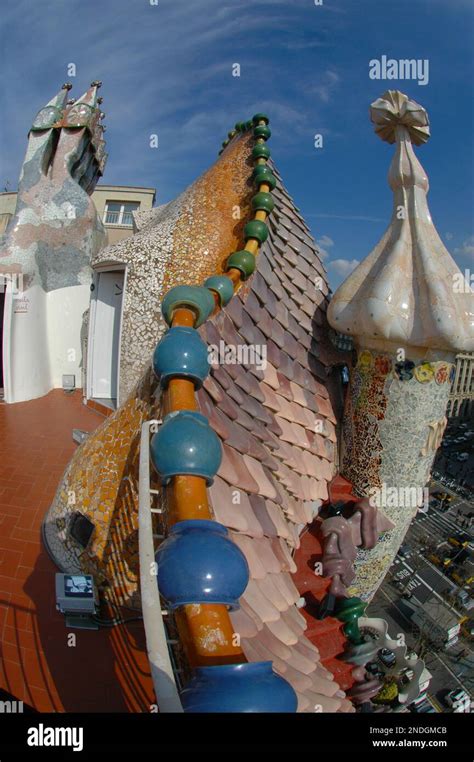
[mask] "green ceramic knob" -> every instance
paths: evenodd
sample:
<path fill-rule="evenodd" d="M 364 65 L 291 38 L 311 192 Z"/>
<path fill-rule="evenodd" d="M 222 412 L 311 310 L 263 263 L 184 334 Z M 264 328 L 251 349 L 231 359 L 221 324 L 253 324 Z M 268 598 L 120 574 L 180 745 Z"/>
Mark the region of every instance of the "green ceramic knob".
<path fill-rule="evenodd" d="M 236 135 L 236 130 L 232 130 L 228 132 L 228 138 L 231 139 Z"/>
<path fill-rule="evenodd" d="M 275 203 L 270 193 L 264 192 L 258 192 L 252 199 L 252 207 L 255 211 L 259 211 L 259 210 L 267 212 L 268 215 L 274 210 Z"/>
<path fill-rule="evenodd" d="M 255 159 L 262 159 L 260 158 L 268 159 L 271 154 L 270 149 L 264 144 L 258 144 L 253 147 L 252 152 L 252 157 Z"/>
<path fill-rule="evenodd" d="M 205 287 L 185 285 L 181 285 L 172 288 L 167 292 L 162 302 L 162 315 L 169 326 L 172 322 L 173 313 L 176 309 L 185 308 L 192 310 L 196 316 L 194 328 L 197 328 L 203 324 L 215 309 L 215 304 L 214 299 L 210 291 Z"/>
<path fill-rule="evenodd" d="M 228 304 L 234 293 L 234 288 L 232 280 L 223 274 L 218 276 L 211 276 L 205 281 L 204 286 L 218 295 L 220 307 L 222 307 Z"/>
<path fill-rule="evenodd" d="M 253 124 L 252 120 L 248 120 L 245 124 L 246 130 L 248 130 L 252 129 L 253 125 Z"/>
<path fill-rule="evenodd" d="M 267 183 L 272 191 L 276 186 L 276 177 L 266 165 L 257 165 L 254 170 L 253 174 L 253 178 L 255 182 L 258 186 L 263 183 Z"/>
<path fill-rule="evenodd" d="M 268 140 L 271 136 L 271 131 L 269 127 L 265 125 L 259 125 L 254 128 L 253 133 L 254 137 L 257 138 L 263 138 L 264 140 Z"/>
<path fill-rule="evenodd" d="M 260 122 L 264 121 L 267 126 L 269 122 L 269 119 L 267 115 L 260 113 L 258 113 L 253 116 L 252 122 L 256 127 Z"/>
<path fill-rule="evenodd" d="M 257 164 L 254 168 L 252 173 L 252 177 L 255 179 L 259 176 L 261 175 L 265 176 L 266 175 L 271 175 L 273 171 L 269 168 L 267 164 Z"/>
<path fill-rule="evenodd" d="M 340 621 L 344 622 L 343 630 L 348 640 L 354 644 L 358 645 L 364 642 L 362 635 L 359 628 L 358 620 L 364 613 L 367 604 L 357 597 L 340 599 L 335 615 Z"/>
<path fill-rule="evenodd" d="M 260 242 L 258 243 L 263 243 L 267 240 L 268 236 L 268 228 L 266 224 L 262 221 L 258 220 L 253 220 L 245 225 L 244 230 L 244 236 L 246 240 L 251 239 L 249 238 L 256 239 Z"/>
<path fill-rule="evenodd" d="M 229 144 L 230 140 L 228 139 L 227 139 L 222 142 L 222 147 L 224 148 Z"/>
<path fill-rule="evenodd" d="M 244 282 L 254 272 L 256 264 L 254 254 L 246 250 L 241 250 L 231 254 L 227 261 L 227 270 L 233 268 L 238 269 L 241 273 L 241 278 Z"/>
<path fill-rule="evenodd" d="M 241 132 L 245 130 L 245 122 L 237 122 L 235 125 L 235 130 L 239 132 Z"/>

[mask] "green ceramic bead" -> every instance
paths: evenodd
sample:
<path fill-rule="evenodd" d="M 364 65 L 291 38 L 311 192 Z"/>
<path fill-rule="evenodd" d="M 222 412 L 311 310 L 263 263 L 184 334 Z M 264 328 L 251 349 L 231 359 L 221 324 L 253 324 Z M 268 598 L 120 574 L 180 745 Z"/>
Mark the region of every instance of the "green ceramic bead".
<path fill-rule="evenodd" d="M 252 173 L 252 177 L 255 179 L 259 176 L 263 176 L 272 174 L 271 170 L 266 163 L 264 164 L 257 164 L 254 168 Z"/>
<path fill-rule="evenodd" d="M 228 139 L 227 139 L 222 142 L 222 147 L 224 148 L 229 144 L 230 140 Z"/>
<path fill-rule="evenodd" d="M 253 124 L 252 120 L 248 120 L 245 124 L 246 130 L 248 130 L 252 129 L 253 125 Z"/>
<path fill-rule="evenodd" d="M 235 125 L 235 130 L 239 132 L 241 132 L 245 130 L 245 122 L 237 122 Z"/>
<path fill-rule="evenodd" d="M 197 328 L 205 322 L 215 309 L 215 304 L 214 299 L 210 291 L 205 287 L 185 285 L 181 285 L 172 288 L 167 292 L 162 302 L 162 313 L 164 318 L 168 325 L 171 325 L 173 313 L 177 308 L 187 308 L 193 311 L 197 317 L 193 328 Z"/>
<path fill-rule="evenodd" d="M 205 281 L 204 286 L 218 295 L 220 306 L 222 307 L 228 304 L 234 293 L 234 289 L 233 282 L 227 276 L 221 275 L 216 276 L 211 276 Z"/>
<path fill-rule="evenodd" d="M 228 132 L 228 138 L 231 139 L 236 136 L 236 130 L 232 130 Z"/>
<path fill-rule="evenodd" d="M 264 144 L 258 144 L 253 147 L 252 152 L 252 157 L 255 159 L 259 159 L 263 158 L 268 159 L 271 154 L 270 149 Z"/>
<path fill-rule="evenodd" d="M 260 122 L 264 121 L 267 126 L 269 122 L 269 119 L 267 115 L 260 113 L 258 113 L 253 116 L 252 122 L 256 127 Z"/>
<path fill-rule="evenodd" d="M 241 250 L 231 254 L 227 261 L 227 270 L 234 268 L 240 270 L 242 280 L 245 281 L 254 272 L 256 264 L 254 254 L 246 250 Z"/>
<path fill-rule="evenodd" d="M 262 221 L 258 220 L 253 220 L 245 225 L 244 230 L 244 235 L 245 239 L 257 239 L 260 243 L 264 243 L 268 237 L 268 228 L 266 224 Z"/>
<path fill-rule="evenodd" d="M 340 621 L 344 622 L 343 630 L 347 638 L 353 643 L 357 645 L 363 643 L 363 638 L 359 628 L 358 620 L 364 613 L 367 604 L 357 597 L 341 599 L 337 607 L 335 615 Z"/>
<path fill-rule="evenodd" d="M 264 192 L 258 192 L 252 199 L 252 208 L 256 211 L 264 211 L 269 214 L 274 210 L 275 203 L 270 193 Z"/>
<path fill-rule="evenodd" d="M 276 186 L 276 177 L 266 165 L 257 165 L 254 170 L 253 174 L 253 178 L 255 182 L 258 186 L 263 183 L 266 183 L 272 191 Z"/>
<path fill-rule="evenodd" d="M 257 138 L 264 138 L 264 140 L 268 140 L 271 136 L 271 131 L 269 127 L 265 125 L 259 125 L 254 128 L 253 133 L 254 137 Z"/>

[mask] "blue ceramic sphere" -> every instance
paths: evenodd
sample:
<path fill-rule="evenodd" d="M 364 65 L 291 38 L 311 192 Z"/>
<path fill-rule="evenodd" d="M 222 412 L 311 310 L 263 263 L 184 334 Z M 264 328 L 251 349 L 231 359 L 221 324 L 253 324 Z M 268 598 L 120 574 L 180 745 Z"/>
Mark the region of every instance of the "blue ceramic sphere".
<path fill-rule="evenodd" d="M 233 609 L 239 608 L 238 601 L 247 586 L 249 578 L 249 568 L 244 555 L 235 543 L 229 538 L 227 529 L 220 523 L 209 520 L 186 520 L 175 524 L 166 539 L 160 546 L 155 556 L 158 568 L 158 585 L 160 593 L 173 609 L 183 605 L 203 603 L 224 604 Z"/>
<path fill-rule="evenodd" d="M 162 313 L 164 318 L 168 325 L 171 325 L 173 313 L 176 309 L 183 308 L 189 309 L 193 311 L 195 315 L 194 327 L 197 328 L 201 326 L 213 312 L 215 308 L 215 304 L 214 299 L 210 291 L 206 288 L 201 286 L 187 285 L 181 285 L 171 288 L 165 295 L 162 302 Z"/>
<path fill-rule="evenodd" d="M 201 338 L 196 330 L 190 327 L 171 327 L 156 346 L 153 357 L 153 366 L 155 374 L 159 378 L 161 386 L 165 387 L 170 379 L 178 377 L 191 379 L 197 388 L 201 387 L 209 372 L 208 351 L 207 346 Z"/>
<path fill-rule="evenodd" d="M 272 662 L 268 661 L 197 668 L 192 678 L 181 694 L 181 700 L 185 712 L 196 713 L 249 713 L 275 712 L 294 713 L 297 707 L 297 695 L 288 682 L 272 671 Z"/>
<path fill-rule="evenodd" d="M 222 451 L 219 439 L 209 424 L 207 418 L 198 412 L 185 410 L 171 413 L 166 416 L 162 424 L 152 438 L 150 445 L 151 461 L 165 486 L 174 475 L 191 475 L 204 477 L 208 485 L 212 484 L 215 475 L 219 469 L 222 457 Z"/>
<path fill-rule="evenodd" d="M 234 295 L 234 285 L 230 278 L 224 275 L 220 275 L 216 276 L 211 276 L 205 281 L 204 286 L 218 295 L 219 301 L 221 307 L 226 306 Z"/>

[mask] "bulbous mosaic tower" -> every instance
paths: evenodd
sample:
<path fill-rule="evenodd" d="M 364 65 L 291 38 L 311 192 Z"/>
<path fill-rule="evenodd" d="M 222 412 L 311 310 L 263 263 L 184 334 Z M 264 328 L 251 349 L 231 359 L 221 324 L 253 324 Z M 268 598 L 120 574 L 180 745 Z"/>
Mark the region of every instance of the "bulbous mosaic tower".
<path fill-rule="evenodd" d="M 371 105 L 370 114 L 376 132 L 382 140 L 397 144 L 389 173 L 389 183 L 394 195 L 393 214 L 387 230 L 376 247 L 337 290 L 328 308 L 328 320 L 335 330 L 353 337 L 357 356 L 351 375 L 344 416 L 341 473 L 353 483 L 355 494 L 371 497 L 395 525 L 372 550 L 358 550 L 355 579 L 350 593 L 369 600 L 386 573 L 423 498 L 423 493 L 446 423 L 445 415 L 456 352 L 474 349 L 472 293 L 455 288 L 462 274 L 443 244 L 433 224 L 427 203 L 428 179 L 414 152 L 412 144 L 422 145 L 430 136 L 428 115 L 422 107 L 398 91 L 388 91 Z"/>

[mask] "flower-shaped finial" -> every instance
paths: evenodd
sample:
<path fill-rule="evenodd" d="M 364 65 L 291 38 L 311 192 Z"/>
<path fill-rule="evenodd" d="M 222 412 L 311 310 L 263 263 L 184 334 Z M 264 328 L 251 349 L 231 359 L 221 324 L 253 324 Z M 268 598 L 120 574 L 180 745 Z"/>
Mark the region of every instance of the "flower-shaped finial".
<path fill-rule="evenodd" d="M 415 351 L 421 359 L 432 360 L 435 355 L 444 360 L 458 352 L 471 352 L 474 348 L 474 314 L 471 292 L 457 287 L 458 281 L 464 282 L 463 275 L 445 247 L 434 226 L 427 201 L 428 178 L 415 154 L 413 143 L 419 145 L 427 141 L 430 134 L 427 114 L 424 108 L 399 91 L 387 91 L 371 105 L 370 114 L 376 133 L 385 141 L 397 144 L 388 176 L 394 199 L 391 223 L 383 237 L 372 251 L 337 289 L 328 307 L 328 320 L 334 330 L 354 337 L 356 347 L 394 353 L 399 347 L 410 347 L 412 362 Z M 414 370 L 405 365 L 400 371 L 410 374 Z"/>
<path fill-rule="evenodd" d="M 370 106 L 370 117 L 375 126 L 375 131 L 383 141 L 393 144 L 396 140 L 396 127 L 400 125 L 406 128 L 414 145 L 423 145 L 430 137 L 429 119 L 425 109 L 400 91 L 388 90 Z"/>

